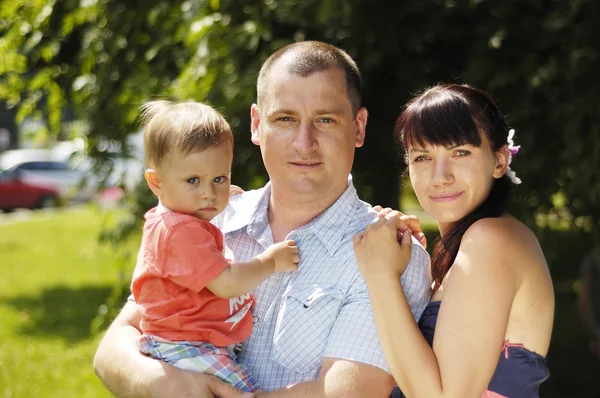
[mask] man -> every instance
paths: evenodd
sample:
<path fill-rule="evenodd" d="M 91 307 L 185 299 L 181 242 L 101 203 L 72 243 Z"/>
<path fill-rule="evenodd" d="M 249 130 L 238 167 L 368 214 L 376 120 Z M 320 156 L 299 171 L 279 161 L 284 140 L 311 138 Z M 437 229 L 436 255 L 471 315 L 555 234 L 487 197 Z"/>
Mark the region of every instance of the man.
<path fill-rule="evenodd" d="M 217 222 L 224 233 L 227 245 L 235 253 L 237 261 L 244 261 L 274 242 L 293 239 L 300 247 L 301 263 L 295 273 L 274 275 L 255 290 L 257 304 L 253 311 L 254 327 L 251 337 L 244 343 L 239 362 L 245 364 L 266 392 L 265 397 L 388 397 L 395 383 L 390 375 L 378 342 L 365 283 L 359 273 L 351 238 L 376 218 L 368 205 L 358 199 L 349 174 L 352 166 L 355 148 L 363 146 L 368 114 L 360 103 L 361 80 L 356 64 L 345 52 L 321 42 L 302 42 L 287 46 L 273 54 L 262 66 L 258 80 L 258 101 L 251 109 L 251 140 L 259 147 L 271 181 L 264 188 L 232 197 L 229 208 Z M 100 378 L 117 396 L 239 396 L 222 383 L 206 375 L 183 372 L 139 354 L 135 345 L 140 315 L 136 305 L 130 301 L 106 333 L 93 362 Z M 422 247 L 414 244 L 411 261 L 401 279 L 414 315 L 419 317 L 430 297 L 430 282 L 426 270 L 429 259 Z"/>

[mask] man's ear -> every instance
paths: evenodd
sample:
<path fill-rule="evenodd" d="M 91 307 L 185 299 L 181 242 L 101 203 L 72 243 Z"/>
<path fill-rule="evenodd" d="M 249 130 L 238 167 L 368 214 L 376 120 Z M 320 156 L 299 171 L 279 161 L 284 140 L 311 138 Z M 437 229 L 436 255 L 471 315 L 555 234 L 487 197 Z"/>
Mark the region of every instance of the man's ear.
<path fill-rule="evenodd" d="M 162 193 L 161 188 L 161 182 L 160 175 L 158 171 L 153 169 L 147 169 L 144 174 L 144 177 L 149 187 L 156 197 L 160 197 L 161 193 Z"/>
<path fill-rule="evenodd" d="M 260 123 L 260 114 L 259 109 L 257 104 L 253 104 L 251 108 L 251 140 L 255 145 L 259 145 L 260 143 L 259 127 Z"/>
<path fill-rule="evenodd" d="M 507 145 L 503 145 L 499 150 L 495 152 L 496 164 L 494 168 L 493 177 L 497 179 L 504 176 L 509 166 L 510 153 Z"/>
<path fill-rule="evenodd" d="M 356 140 L 355 147 L 359 148 L 363 146 L 364 144 L 366 132 L 366 128 L 368 116 L 368 112 L 366 108 L 362 107 L 357 113 L 355 121 L 356 125 Z"/>

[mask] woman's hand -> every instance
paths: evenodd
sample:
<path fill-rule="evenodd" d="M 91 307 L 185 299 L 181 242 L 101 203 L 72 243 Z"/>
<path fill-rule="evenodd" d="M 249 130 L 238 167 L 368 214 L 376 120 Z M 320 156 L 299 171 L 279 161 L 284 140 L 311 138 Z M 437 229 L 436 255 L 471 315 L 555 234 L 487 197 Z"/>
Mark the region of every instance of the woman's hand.
<path fill-rule="evenodd" d="M 417 216 L 413 215 L 407 215 L 399 211 L 388 208 L 382 208 L 382 206 L 377 205 L 373 207 L 373 210 L 377 211 L 380 217 L 386 217 L 391 214 L 399 216 L 401 221 L 403 221 L 411 230 L 413 235 L 426 250 L 427 247 L 427 241 L 424 233 L 421 228 L 420 222 Z"/>
<path fill-rule="evenodd" d="M 243 194 L 245 191 L 240 187 L 236 185 L 231 184 L 230 187 L 230 195 L 234 195 Z"/>
<path fill-rule="evenodd" d="M 412 243 L 411 236 L 412 232 L 396 212 L 389 212 L 386 217 L 382 217 L 374 223 L 367 226 L 363 232 L 354 236 L 353 241 L 360 271 L 366 279 L 376 276 L 394 277 L 398 277 L 404 272 L 410 258 Z"/>

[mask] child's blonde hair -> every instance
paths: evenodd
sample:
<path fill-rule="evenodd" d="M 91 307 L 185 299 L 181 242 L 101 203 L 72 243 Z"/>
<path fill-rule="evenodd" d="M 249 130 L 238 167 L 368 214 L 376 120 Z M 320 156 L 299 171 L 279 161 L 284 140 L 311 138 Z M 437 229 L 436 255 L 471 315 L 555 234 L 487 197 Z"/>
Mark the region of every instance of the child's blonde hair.
<path fill-rule="evenodd" d="M 211 107 L 198 102 L 179 102 L 163 100 L 145 102 L 141 107 L 141 123 L 144 128 L 144 146 L 146 166 L 152 168 L 158 168 L 169 153 L 174 150 L 186 155 L 196 151 L 200 151 L 227 141 L 233 145 L 233 136 L 230 126 L 221 114 Z"/>

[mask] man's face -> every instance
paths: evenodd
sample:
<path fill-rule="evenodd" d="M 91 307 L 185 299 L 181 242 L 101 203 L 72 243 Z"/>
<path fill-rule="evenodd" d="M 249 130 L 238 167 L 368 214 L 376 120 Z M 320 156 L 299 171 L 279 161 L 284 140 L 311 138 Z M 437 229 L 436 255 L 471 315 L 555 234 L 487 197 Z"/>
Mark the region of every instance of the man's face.
<path fill-rule="evenodd" d="M 280 65 L 274 65 L 264 89 L 264 93 L 260 107 L 253 105 L 251 113 L 252 117 L 252 142 L 261 147 L 262 157 L 274 189 L 288 195 L 292 194 L 301 200 L 335 200 L 347 187 L 347 178 L 352 166 L 355 148 L 363 146 L 368 112 L 363 108 L 354 115 L 347 94 L 345 76 L 340 69 L 332 69 L 314 73 L 306 77 L 288 73 L 284 61 L 280 61 Z"/>

